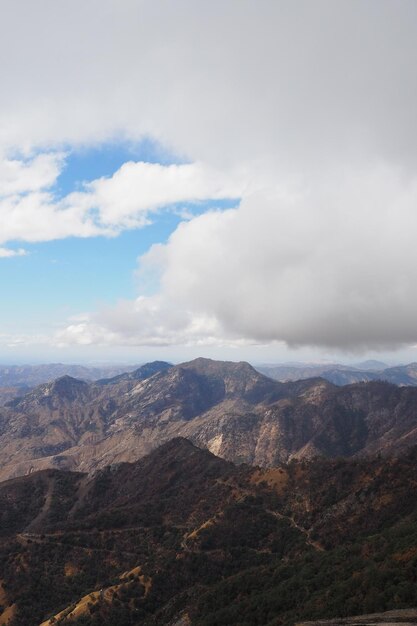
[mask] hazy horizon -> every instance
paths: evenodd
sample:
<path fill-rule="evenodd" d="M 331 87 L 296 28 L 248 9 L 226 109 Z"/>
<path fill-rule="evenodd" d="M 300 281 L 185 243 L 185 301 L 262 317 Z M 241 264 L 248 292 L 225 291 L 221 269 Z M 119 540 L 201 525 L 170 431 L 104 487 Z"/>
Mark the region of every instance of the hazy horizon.
<path fill-rule="evenodd" d="M 31 367 L 53 365 L 60 365 L 109 368 L 118 367 L 125 367 L 130 368 L 134 366 L 139 366 L 154 361 L 165 361 L 176 365 L 199 358 L 199 356 L 195 356 L 188 359 L 166 359 L 162 358 L 152 359 L 144 359 L 120 360 L 104 359 L 100 360 L 88 359 L 78 361 L 69 359 L 69 360 L 64 359 L 57 361 L 41 360 L 23 360 L 14 362 L 5 360 L 0 360 L 0 367 L 22 367 L 26 366 Z M 374 362 L 388 367 L 393 367 L 410 364 L 413 361 L 394 361 L 379 359 L 345 359 L 275 360 L 269 360 L 261 361 L 250 359 L 228 358 L 222 359 L 210 357 L 203 357 L 204 358 L 220 361 L 240 362 L 245 361 L 256 367 L 271 367 L 275 366 L 302 367 L 314 366 L 339 365 L 354 368 Z"/>

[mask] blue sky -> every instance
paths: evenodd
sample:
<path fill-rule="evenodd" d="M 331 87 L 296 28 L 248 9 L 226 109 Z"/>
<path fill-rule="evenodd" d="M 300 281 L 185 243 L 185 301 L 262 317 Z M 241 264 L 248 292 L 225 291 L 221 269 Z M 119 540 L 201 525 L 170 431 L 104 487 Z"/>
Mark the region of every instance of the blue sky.
<path fill-rule="evenodd" d="M 55 194 L 63 196 L 81 187 L 83 182 L 90 181 L 104 176 L 108 177 L 112 175 L 127 161 L 142 161 L 150 163 L 159 163 L 165 165 L 183 163 L 187 161 L 173 154 L 151 138 L 145 138 L 138 142 L 118 141 L 109 141 L 96 146 L 87 145 L 72 149 L 68 146 L 68 153 L 65 167 L 58 178 L 55 187 Z"/>
<path fill-rule="evenodd" d="M 154 214 L 148 225 L 140 228 L 125 230 L 112 237 L 100 236 L 84 238 L 72 236 L 45 242 L 23 243 L 27 255 L 2 259 L 0 266 L 0 283 L 7 296 L 3 301 L 0 310 L 0 326 L 5 334 L 47 333 L 63 324 L 65 320 L 82 313 L 113 305 L 120 299 L 130 300 L 158 289 L 158 285 L 147 284 L 147 292 L 141 292 L 135 273 L 138 258 L 150 249 L 153 244 L 166 242 L 185 216 L 199 215 L 211 209 L 222 210 L 236 206 L 240 203 L 238 198 L 222 199 L 175 203 Z M 109 178 L 124 164 L 131 161 L 167 165 L 187 162 L 171 154 L 156 142 L 145 139 L 137 143 L 112 141 L 97 145 L 72 149 L 66 146 L 64 167 L 52 188 L 54 196 L 59 199 L 74 191 L 83 190 L 85 183 L 104 177 Z M 18 249 L 22 242 L 8 242 L 8 248 Z"/>

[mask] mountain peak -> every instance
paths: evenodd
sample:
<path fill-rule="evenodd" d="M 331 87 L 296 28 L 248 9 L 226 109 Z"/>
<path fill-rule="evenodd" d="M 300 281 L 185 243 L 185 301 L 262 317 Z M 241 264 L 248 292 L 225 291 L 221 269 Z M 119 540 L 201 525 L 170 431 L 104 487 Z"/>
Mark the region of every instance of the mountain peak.
<path fill-rule="evenodd" d="M 247 362 L 243 361 L 238 362 L 228 361 L 220 361 L 202 357 L 197 358 L 188 362 L 180 364 L 178 367 L 192 369 L 199 373 L 212 374 L 216 373 L 224 375 L 226 373 L 238 373 L 245 372 L 257 375 L 258 377 L 259 373 Z"/>
<path fill-rule="evenodd" d="M 38 390 L 43 392 L 43 395 L 47 396 L 54 395 L 58 395 L 72 398 L 80 392 L 88 389 L 88 384 L 86 382 L 68 375 L 64 375 L 51 382 L 40 386 Z"/>
<path fill-rule="evenodd" d="M 140 381 L 149 378 L 155 374 L 161 372 L 163 372 L 173 367 L 170 363 L 163 361 L 154 361 L 145 364 L 130 372 L 123 373 L 113 377 L 98 380 L 95 384 L 102 385 L 106 385 L 129 381 Z"/>
<path fill-rule="evenodd" d="M 8 403 L 7 406 L 14 407 L 27 405 L 33 402 L 37 403 L 41 402 L 48 401 L 54 398 L 59 401 L 64 400 L 72 402 L 88 394 L 89 384 L 84 381 L 72 377 L 68 375 L 64 375 L 51 382 L 42 384 L 33 389 L 23 396 L 15 399 Z"/>
<path fill-rule="evenodd" d="M 388 368 L 387 364 L 381 361 L 372 359 L 367 359 L 369 360 L 362 361 L 351 366 L 360 370 L 372 370 L 376 371 L 383 370 Z"/>
<path fill-rule="evenodd" d="M 229 462 L 211 453 L 207 448 L 197 446 L 188 439 L 184 437 L 174 437 L 149 452 L 146 456 L 132 464 L 132 466 L 140 466 L 142 469 L 145 464 L 149 468 L 149 472 L 157 475 L 161 468 L 171 464 L 171 463 L 180 464 L 180 466 L 195 467 L 198 465 L 204 468 L 212 463 L 217 464 L 223 467 L 230 465 Z"/>
<path fill-rule="evenodd" d="M 66 374 L 57 378 L 49 384 L 61 386 L 62 385 L 87 385 L 87 383 L 86 382 L 82 380 Z"/>

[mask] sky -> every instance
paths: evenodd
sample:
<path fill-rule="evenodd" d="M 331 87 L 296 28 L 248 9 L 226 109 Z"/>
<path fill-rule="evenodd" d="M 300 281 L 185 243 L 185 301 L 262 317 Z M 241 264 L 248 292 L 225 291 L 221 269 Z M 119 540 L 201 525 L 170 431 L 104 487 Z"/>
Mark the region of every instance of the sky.
<path fill-rule="evenodd" d="M 142 362 L 157 358 L 175 362 L 201 356 L 266 363 L 298 360 L 354 362 L 366 358 L 380 358 L 391 363 L 417 360 L 417 130 L 415 106 L 417 91 L 417 5 L 414 0 L 173 0 L 74 0 L 70 2 L 3 0 L 0 7 L 0 362 Z"/>

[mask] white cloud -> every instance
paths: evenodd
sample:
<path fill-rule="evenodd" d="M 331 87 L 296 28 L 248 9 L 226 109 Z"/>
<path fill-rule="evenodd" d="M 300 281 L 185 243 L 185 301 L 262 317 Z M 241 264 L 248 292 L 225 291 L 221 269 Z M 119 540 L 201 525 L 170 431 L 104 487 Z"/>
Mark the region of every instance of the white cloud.
<path fill-rule="evenodd" d="M 0 142 L 2 146 L 23 146 L 100 141 L 105 137 L 151 135 L 195 160 L 227 165 L 258 160 L 293 171 L 303 166 L 322 167 L 337 158 L 361 159 L 376 155 L 407 161 L 415 158 L 417 142 L 414 103 L 417 95 L 416 4 L 411 0 L 374 0 L 364 3 L 347 0 L 284 0 L 280 2 L 241 0 L 203 2 L 186 0 L 170 3 L 160 0 L 140 2 L 106 0 L 104 9 L 102 0 L 74 0 L 68 5 L 45 0 L 41 6 L 22 0 L 3 0 L 0 28 L 0 55 L 9 61 L 1 65 Z"/>
<path fill-rule="evenodd" d="M 101 178 L 87 185 L 85 192 L 72 194 L 65 200 L 65 204 L 79 206 L 85 210 L 98 209 L 98 222 L 105 227 L 129 228 L 143 225 L 149 213 L 167 205 L 180 202 L 198 202 L 208 198 L 215 199 L 240 196 L 244 189 L 244 177 L 231 174 L 226 175 L 201 163 L 163 166 L 159 164 L 139 162 L 126 162 L 111 178 Z"/>
<path fill-rule="evenodd" d="M 44 153 L 36 156 L 30 159 L 10 159 L 6 158 L 0 159 L 0 197 L 8 196 L 41 190 L 54 184 L 60 172 L 64 155 L 60 153 Z"/>
<path fill-rule="evenodd" d="M 98 230 L 94 225 L 89 215 L 76 207 L 61 207 L 59 202 L 54 197 L 52 189 L 64 165 L 64 154 L 51 152 L 25 158 L 23 157 L 11 159 L 4 156 L 0 159 L 0 245 L 12 241 L 23 241 L 28 242 L 49 240 L 73 235 L 86 236 L 94 234 Z M 8 250 L 1 256 L 16 256 L 16 252 Z"/>
<path fill-rule="evenodd" d="M 160 289 L 157 295 L 144 297 L 92 315 L 81 324 L 69 327 L 62 335 L 80 342 L 87 336 L 99 342 L 139 345 L 236 343 L 240 341 L 263 343 L 284 341 L 290 345 L 309 345 L 350 350 L 387 349 L 417 341 L 417 293 L 417 249 L 414 242 L 417 229 L 417 177 L 407 180 L 397 171 L 381 166 L 360 174 L 342 172 L 331 181 L 316 182 L 308 191 L 266 191 L 247 197 L 238 209 L 221 212 L 210 212 L 181 224 L 166 245 L 157 245 L 141 258 L 140 273 L 145 281 L 147 273 L 160 274 Z"/>
<path fill-rule="evenodd" d="M 63 165 L 61 155 L 43 155 L 35 158 L 28 164 L 13 160 L 13 175 L 3 183 L 4 194 L 0 201 L 0 243 L 17 240 L 29 242 L 46 241 L 73 236 L 86 237 L 101 235 L 112 236 L 127 228 L 141 227 L 148 223 L 150 214 L 169 204 L 239 196 L 244 188 L 243 178 L 236 175 L 227 176 L 202 163 L 163 166 L 159 164 L 136 162 L 125 163 L 113 176 L 99 179 L 85 185 L 83 191 L 74 192 L 61 199 L 55 198 L 52 187 L 58 176 Z M 3 162 L 3 167 L 6 171 L 11 162 Z"/>
<path fill-rule="evenodd" d="M 167 310 L 167 301 L 159 296 L 140 297 L 134 302 L 122 301 L 115 307 L 110 307 L 96 315 L 86 315 L 84 319 L 73 322 L 62 330 L 56 333 L 51 341 L 60 347 L 74 344 L 85 345 L 123 345 L 152 346 L 191 345 L 220 345 L 225 342 L 221 337 L 221 329 L 216 319 L 204 313 L 199 314 L 179 308 L 174 302 L 170 302 L 170 311 Z"/>
<path fill-rule="evenodd" d="M 8 248 L 0 247 L 0 258 L 7 258 L 19 256 L 23 256 L 27 255 L 27 251 L 21 248 L 17 249 L 12 249 Z"/>

